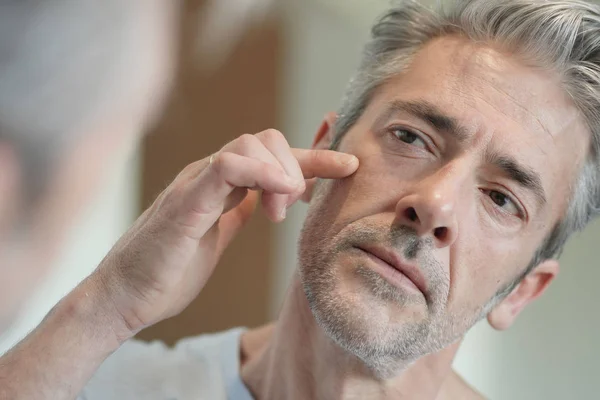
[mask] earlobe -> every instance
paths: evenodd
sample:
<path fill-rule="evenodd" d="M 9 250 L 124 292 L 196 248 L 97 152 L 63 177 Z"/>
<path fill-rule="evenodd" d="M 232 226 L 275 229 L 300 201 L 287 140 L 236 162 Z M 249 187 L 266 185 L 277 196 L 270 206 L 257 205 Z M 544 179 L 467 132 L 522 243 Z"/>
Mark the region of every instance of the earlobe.
<path fill-rule="evenodd" d="M 334 127 L 338 117 L 335 112 L 330 112 L 325 115 L 323 120 L 320 126 L 315 135 L 312 146 L 313 149 L 328 149 L 333 141 Z"/>
<path fill-rule="evenodd" d="M 490 325 L 497 330 L 504 330 L 509 328 L 514 322 L 516 318 L 525 307 L 533 301 L 542 295 L 549 285 L 559 272 L 559 263 L 555 260 L 546 260 L 533 269 L 516 287 L 512 292 L 492 309 L 488 314 L 487 318 Z"/>

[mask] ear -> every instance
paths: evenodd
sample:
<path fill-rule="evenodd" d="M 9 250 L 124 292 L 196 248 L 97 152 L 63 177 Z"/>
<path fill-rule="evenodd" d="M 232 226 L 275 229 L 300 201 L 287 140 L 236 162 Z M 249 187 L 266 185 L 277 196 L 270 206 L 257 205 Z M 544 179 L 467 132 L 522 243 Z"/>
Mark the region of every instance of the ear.
<path fill-rule="evenodd" d="M 314 149 L 329 149 L 332 143 L 333 143 L 334 129 L 333 129 L 338 117 L 335 112 L 328 112 L 325 116 L 314 138 L 311 148 Z M 308 203 L 311 201 L 314 187 L 318 179 L 314 178 L 305 181 L 306 185 L 306 189 L 301 198 L 302 201 Z"/>
<path fill-rule="evenodd" d="M 546 260 L 540 264 L 527 275 L 517 286 L 513 291 L 490 311 L 487 317 L 489 324 L 494 328 L 498 330 L 506 330 L 512 325 L 521 311 L 529 304 L 543 294 L 551 282 L 557 275 L 559 271 L 559 263 L 555 260 Z"/>
<path fill-rule="evenodd" d="M 328 149 L 333 141 L 334 130 L 333 129 L 338 117 L 335 112 L 330 112 L 325 115 L 323 120 L 318 130 L 317 131 L 312 144 L 312 149 Z"/>

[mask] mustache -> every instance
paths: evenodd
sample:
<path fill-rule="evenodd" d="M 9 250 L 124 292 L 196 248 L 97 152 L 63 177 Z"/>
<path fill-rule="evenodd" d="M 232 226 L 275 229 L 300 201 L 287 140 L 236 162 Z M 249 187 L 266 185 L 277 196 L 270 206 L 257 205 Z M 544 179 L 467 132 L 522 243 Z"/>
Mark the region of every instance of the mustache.
<path fill-rule="evenodd" d="M 405 258 L 408 260 L 415 260 L 420 253 L 426 252 L 433 247 L 433 242 L 431 238 L 420 238 L 415 230 L 409 227 L 403 226 L 398 227 L 393 227 L 390 231 L 390 236 L 393 247 L 401 249 Z"/>
<path fill-rule="evenodd" d="M 412 227 L 394 225 L 384 227 L 371 224 L 366 225 L 362 225 L 359 229 L 354 230 L 350 238 L 352 242 L 367 244 L 383 244 L 392 248 L 403 254 L 408 261 L 417 259 L 417 257 L 426 255 L 430 253 L 434 246 L 432 238 L 421 238 Z"/>
<path fill-rule="evenodd" d="M 359 247 L 363 245 L 382 245 L 393 249 L 403 256 L 409 262 L 414 263 L 426 279 L 429 293 L 429 299 L 434 307 L 443 307 L 443 301 L 449 290 L 449 277 L 445 272 L 443 264 L 439 262 L 435 256 L 435 243 L 432 237 L 420 237 L 415 229 L 406 226 L 384 225 L 371 221 L 363 221 L 353 226 L 343 240 L 343 245 L 337 248 L 342 251 L 346 248 Z"/>

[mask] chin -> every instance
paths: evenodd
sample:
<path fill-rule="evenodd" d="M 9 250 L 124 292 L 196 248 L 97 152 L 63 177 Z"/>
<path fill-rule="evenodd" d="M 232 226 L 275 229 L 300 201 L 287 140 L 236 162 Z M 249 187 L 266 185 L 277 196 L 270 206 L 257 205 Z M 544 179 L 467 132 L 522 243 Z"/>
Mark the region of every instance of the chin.
<path fill-rule="evenodd" d="M 321 329 L 342 349 L 358 358 L 376 376 L 382 378 L 392 376 L 400 372 L 408 365 L 435 348 L 432 342 L 432 325 L 426 313 L 427 308 L 423 300 L 415 301 L 414 295 L 405 292 L 400 288 L 392 287 L 382 277 L 377 278 L 370 273 L 352 256 L 351 252 L 337 253 L 336 260 L 314 264 L 302 262 L 300 269 L 303 288 L 313 315 Z"/>
<path fill-rule="evenodd" d="M 416 360 L 447 345 L 448 319 L 444 314 L 444 307 L 429 307 L 424 296 L 401 286 L 395 286 L 378 273 L 354 244 L 385 241 L 385 229 L 378 224 L 366 222 L 335 222 L 328 213 L 314 205 L 310 209 L 300 236 L 299 247 L 299 269 L 302 286 L 313 316 L 324 333 L 345 352 L 356 357 L 374 374 L 380 377 L 396 374 Z"/>

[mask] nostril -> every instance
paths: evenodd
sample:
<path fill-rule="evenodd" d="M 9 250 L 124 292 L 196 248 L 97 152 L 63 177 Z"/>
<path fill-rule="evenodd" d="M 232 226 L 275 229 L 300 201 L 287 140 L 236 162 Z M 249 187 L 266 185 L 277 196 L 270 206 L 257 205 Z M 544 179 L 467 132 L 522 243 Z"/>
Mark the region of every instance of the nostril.
<path fill-rule="evenodd" d="M 434 236 L 439 240 L 445 240 L 446 237 L 448 233 L 448 229 L 445 227 L 439 227 L 434 230 Z"/>
<path fill-rule="evenodd" d="M 410 221 L 414 222 L 418 221 L 418 216 L 416 210 L 412 207 L 410 207 L 406 209 L 405 213 L 406 219 L 407 217 Z"/>

